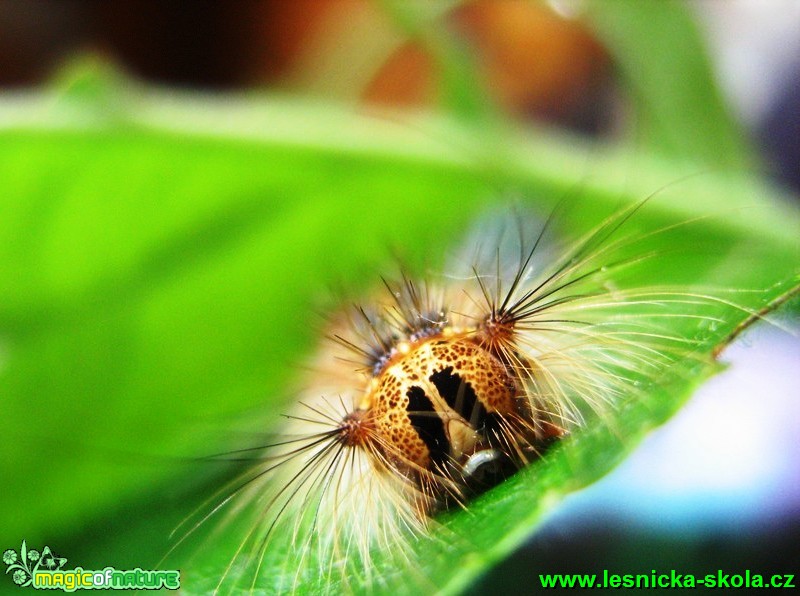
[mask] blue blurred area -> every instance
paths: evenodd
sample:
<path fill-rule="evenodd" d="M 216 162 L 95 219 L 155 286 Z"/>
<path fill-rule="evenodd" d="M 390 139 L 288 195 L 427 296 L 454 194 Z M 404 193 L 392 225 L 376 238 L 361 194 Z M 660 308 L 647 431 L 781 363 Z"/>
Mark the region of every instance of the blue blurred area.
<path fill-rule="evenodd" d="M 668 424 L 650 435 L 635 453 L 614 472 L 587 490 L 568 498 L 550 520 L 549 527 L 558 527 L 577 519 L 612 515 L 620 524 L 637 526 L 657 532 L 680 534 L 711 532 L 734 532 L 759 529 L 800 513 L 800 339 L 779 330 L 761 326 L 729 348 L 722 356 L 730 368 L 701 388 L 686 407 Z"/>

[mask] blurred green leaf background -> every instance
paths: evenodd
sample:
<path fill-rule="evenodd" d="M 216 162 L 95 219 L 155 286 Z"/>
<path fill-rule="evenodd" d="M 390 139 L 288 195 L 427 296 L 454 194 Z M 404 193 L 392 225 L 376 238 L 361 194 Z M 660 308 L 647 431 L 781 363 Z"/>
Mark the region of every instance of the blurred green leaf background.
<path fill-rule="evenodd" d="M 342 55 L 305 66 L 315 85 L 219 92 L 167 88 L 135 79 L 97 55 L 75 59 L 50 83 L 31 90 L 8 90 L 0 95 L 0 425 L 0 525 L 4 547 L 46 544 L 84 568 L 153 566 L 170 546 L 169 531 L 233 471 L 191 458 L 246 444 L 252 433 L 269 430 L 290 398 L 298 367 L 317 345 L 322 312 L 338 306 L 330 288 L 344 287 L 349 298 L 370 290 L 398 251 L 417 273 L 439 265 L 477 215 L 494 206 L 522 202 L 543 215 L 563 196 L 580 195 L 580 209 L 564 220 L 565 234 L 586 228 L 624 204 L 657 195 L 634 224 L 645 231 L 696 217 L 707 218 L 670 235 L 668 240 L 684 248 L 641 279 L 734 288 L 740 304 L 757 312 L 798 289 L 800 217 L 790 198 L 759 174 L 759 162 L 721 98 L 697 26 L 683 5 L 671 2 L 591 2 L 579 17 L 609 53 L 631 123 L 620 134 L 599 138 L 517 118 L 495 100 L 479 75 L 480 56 L 446 20 L 459 3 L 382 2 L 375 10 L 394 37 L 374 40 L 356 26 L 338 44 Z M 560 498 L 606 474 L 653 428 L 667 420 L 717 367 L 685 362 L 649 398 L 618 413 L 623 439 L 599 428 L 577 435 L 542 461 L 478 500 L 472 513 L 444 516 L 448 543 L 436 536 L 417 545 L 426 581 L 448 594 L 462 591 L 520 544 Z M 439 74 L 439 99 L 422 109 L 377 108 L 330 90 L 363 51 L 362 78 L 411 38 L 430 54 Z M 182 566 L 186 592 L 206 591 L 232 555 L 223 543 Z M 729 308 L 721 312 L 727 322 L 703 336 L 709 356 L 748 316 Z M 376 563 L 395 593 L 413 592 L 412 583 L 378 553 Z M 262 586 L 269 594 L 277 580 L 267 572 Z"/>

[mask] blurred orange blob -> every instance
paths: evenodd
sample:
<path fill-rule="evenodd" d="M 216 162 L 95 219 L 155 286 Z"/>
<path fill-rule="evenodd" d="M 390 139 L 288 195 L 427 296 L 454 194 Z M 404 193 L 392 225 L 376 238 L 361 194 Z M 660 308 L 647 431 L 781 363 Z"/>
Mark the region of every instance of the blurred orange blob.
<path fill-rule="evenodd" d="M 460 5 L 443 16 L 450 29 L 472 55 L 490 94 L 503 109 L 515 117 L 534 118 L 591 129 L 609 96 L 611 72 L 609 55 L 580 21 L 562 17 L 545 4 L 520 0 L 476 0 Z M 434 59 L 418 41 L 403 41 L 402 34 L 378 6 L 364 0 L 337 0 L 325 3 L 313 0 L 267 3 L 258 17 L 263 32 L 262 47 L 270 59 L 260 61 L 262 81 L 276 76 L 294 87 L 333 88 L 345 86 L 342 79 L 353 85 L 360 81 L 361 89 L 351 89 L 349 95 L 374 104 L 409 107 L 430 106 L 438 100 L 439 76 Z M 378 52 L 387 49 L 374 64 L 363 56 L 371 50 Z M 351 57 L 346 63 L 332 61 L 332 56 L 347 56 Z M 361 74 L 352 74 L 359 68 L 372 70 Z M 321 76 L 329 79 L 325 85 L 318 82 Z M 326 70 L 318 67 L 325 61 L 330 65 Z M 309 65 L 314 65 L 315 72 L 308 72 Z M 353 47 L 353 39 L 361 40 Z M 384 41 L 372 39 L 383 36 Z"/>

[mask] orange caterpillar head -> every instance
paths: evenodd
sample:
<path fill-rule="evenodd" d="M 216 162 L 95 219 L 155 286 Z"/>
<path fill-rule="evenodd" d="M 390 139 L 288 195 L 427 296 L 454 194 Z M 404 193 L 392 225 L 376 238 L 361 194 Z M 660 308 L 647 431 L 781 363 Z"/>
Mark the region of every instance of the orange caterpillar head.
<path fill-rule="evenodd" d="M 427 511 L 491 487 L 541 453 L 548 443 L 565 432 L 541 412 L 534 412 L 528 393 L 532 369 L 527 359 L 513 348 L 513 325 L 502 325 L 488 315 L 470 326 L 451 324 L 460 317 L 444 308 L 430 309 L 431 291 L 404 278 L 400 291 L 386 282 L 394 303 L 381 312 L 370 315 L 358 308 L 359 319 L 351 322 L 352 340 L 337 334 L 334 339 L 366 360 L 360 370 L 367 372 L 361 397 L 342 420 L 340 440 L 345 446 L 366 449 L 385 471 L 405 477 L 419 492 L 418 506 Z M 371 349 L 355 348 L 371 337 Z M 423 313 L 436 313 L 436 319 Z"/>

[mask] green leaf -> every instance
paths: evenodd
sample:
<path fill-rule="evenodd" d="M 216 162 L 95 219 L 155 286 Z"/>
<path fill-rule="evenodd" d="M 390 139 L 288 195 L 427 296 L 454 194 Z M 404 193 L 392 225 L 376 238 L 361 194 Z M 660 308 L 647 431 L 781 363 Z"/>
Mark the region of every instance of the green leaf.
<path fill-rule="evenodd" d="M 69 559 L 86 566 L 154 564 L 167 548 L 167 532 L 221 481 L 216 468 L 181 464 L 180 456 L 222 452 L 243 439 L 229 428 L 237 412 L 267 408 L 266 427 L 285 406 L 293 367 L 315 344 L 318 331 L 309 314 L 330 285 L 344 283 L 355 293 L 373 286 L 389 260 L 387 247 L 400 247 L 415 270 L 437 264 L 478 213 L 492 205 L 507 204 L 511 191 L 544 213 L 562 195 L 578 192 L 583 199 L 565 226 L 582 230 L 620 205 L 660 191 L 636 224 L 650 230 L 711 211 L 714 216 L 681 229 L 671 240 L 686 246 L 709 245 L 715 250 L 669 257 L 657 277 L 761 291 L 742 295 L 741 305 L 757 311 L 798 285 L 797 213 L 771 199 L 778 195 L 755 179 L 707 174 L 676 182 L 686 164 L 588 147 L 594 166 L 575 190 L 574 181 L 586 154 L 571 140 L 540 136 L 508 138 L 505 164 L 487 170 L 460 139 L 470 135 L 455 122 L 433 119 L 403 127 L 325 106 L 151 93 L 142 95 L 121 125 L 93 117 L 94 104 L 55 107 L 43 117 L 41 95 L 0 106 L 6 122 L 23 122 L 2 132 L 0 176 L 4 189 L 0 230 L 1 279 L 0 323 L 5 353 L 0 381 L 4 402 L 1 473 L 9 481 L 0 501 L 5 534 L 41 543 L 47 536 L 79 536 L 89 519 L 115 532 L 90 531 L 91 543 L 75 539 Z M 600 429 L 577 435 L 542 461 L 478 500 L 471 513 L 445 515 L 446 545 L 438 534 L 417 544 L 429 582 L 455 593 L 517 545 L 559 497 L 598 478 L 629 452 L 647 430 L 669 418 L 714 365 L 678 367 L 662 390 L 618 415 L 624 442 Z M 232 551 L 221 547 L 206 551 L 207 561 L 182 564 L 187 591 L 201 590 L 226 566 Z M 721 344 L 746 315 L 730 311 L 728 321 L 710 336 L 707 352 Z M 389 575 L 399 572 L 378 552 L 375 563 Z M 637 178 L 626 181 L 625 170 L 636 159 Z"/>
<path fill-rule="evenodd" d="M 585 19 L 611 53 L 635 112 L 635 118 L 630 127 L 630 133 L 653 149 L 675 156 L 692 159 L 700 163 L 732 169 L 752 166 L 754 158 L 744 141 L 740 126 L 735 122 L 714 81 L 712 67 L 696 24 L 685 5 L 669 0 L 654 2 L 633 2 L 625 0 L 601 0 L 586 3 Z"/>

